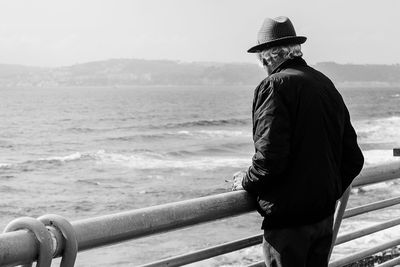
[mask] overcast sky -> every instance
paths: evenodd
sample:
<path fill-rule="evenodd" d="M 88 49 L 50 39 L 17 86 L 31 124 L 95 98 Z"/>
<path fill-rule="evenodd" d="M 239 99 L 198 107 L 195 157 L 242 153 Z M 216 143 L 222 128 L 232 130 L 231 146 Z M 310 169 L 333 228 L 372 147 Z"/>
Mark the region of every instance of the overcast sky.
<path fill-rule="evenodd" d="M 290 0 L 123 0 L 1 0 L 0 5 L 0 63 L 46 66 L 59 66 L 112 58 L 170 59 L 185 61 L 254 62 L 254 56 L 245 51 L 255 43 L 257 32 L 265 17 L 287 16 L 292 20 L 298 35 L 308 36 L 308 41 L 303 45 L 304 57 L 309 63 L 325 61 L 334 61 L 340 63 L 378 63 L 389 64 L 400 63 L 400 0 L 336 0 L 332 1 L 310 0 L 295 1 Z"/>

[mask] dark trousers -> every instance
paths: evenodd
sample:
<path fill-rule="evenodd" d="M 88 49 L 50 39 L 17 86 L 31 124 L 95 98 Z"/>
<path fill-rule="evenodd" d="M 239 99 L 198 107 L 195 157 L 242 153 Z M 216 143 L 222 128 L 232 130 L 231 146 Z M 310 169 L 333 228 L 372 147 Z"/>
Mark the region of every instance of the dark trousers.
<path fill-rule="evenodd" d="M 327 267 L 330 248 L 332 241 L 333 215 L 332 216 L 324 220 L 314 224 L 282 229 L 278 229 L 264 230 L 264 235 L 263 250 L 266 267 Z"/>

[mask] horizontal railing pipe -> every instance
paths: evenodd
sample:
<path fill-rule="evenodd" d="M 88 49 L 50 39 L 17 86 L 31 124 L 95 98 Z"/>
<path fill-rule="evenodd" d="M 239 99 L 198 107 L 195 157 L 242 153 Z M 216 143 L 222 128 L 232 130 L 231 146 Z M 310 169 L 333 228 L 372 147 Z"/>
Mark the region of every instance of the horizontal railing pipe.
<path fill-rule="evenodd" d="M 177 229 L 228 217 L 235 216 L 255 210 L 255 200 L 244 191 L 238 191 L 161 205 L 130 211 L 72 222 L 78 241 L 78 247 L 79 251 L 102 246 Z M 21 230 L 12 233 L 0 234 L 0 266 L 14 265 L 36 261 L 37 247 L 35 237 L 26 231 Z M 365 169 L 355 181 L 353 186 L 362 186 L 389 180 L 400 177 L 398 166 Z M 59 256 L 64 247 L 63 242 L 60 239 L 54 256 Z M 398 204 L 397 200 L 391 200 L 391 205 Z M 374 209 L 370 207 L 361 211 L 366 212 Z M 349 212 L 345 216 L 350 217 Z M 361 212 L 360 210 L 352 214 Z"/>
<path fill-rule="evenodd" d="M 215 246 L 177 256 L 172 257 L 147 264 L 139 266 L 142 267 L 173 266 L 179 266 L 203 260 L 220 255 L 256 245 L 261 244 L 263 236 L 262 234 L 258 234 L 249 237 Z M 400 224 L 400 218 L 388 221 L 371 226 L 349 233 L 338 236 L 334 245 L 338 245 L 361 237 L 386 229 L 396 226 Z"/>
<path fill-rule="evenodd" d="M 244 191 L 237 191 L 193 199 L 125 212 L 72 222 L 78 241 L 78 247 L 79 251 L 97 247 L 136 238 L 147 236 L 215 220 L 238 215 L 255 210 L 255 202 L 253 198 Z M 0 243 L 3 249 L 0 250 L 0 266 L 15 264 L 17 260 L 24 263 L 36 260 L 36 251 L 35 239 L 31 234 L 26 231 L 18 231 L 14 233 L 0 234 Z M 57 256 L 60 256 L 60 252 L 64 248 L 60 247 Z"/>
<path fill-rule="evenodd" d="M 146 264 L 138 267 L 154 267 L 167 266 L 171 267 L 176 266 L 180 266 L 191 263 L 196 262 L 203 260 L 220 255 L 235 251 L 262 243 L 263 235 L 255 235 L 253 236 L 234 241 L 200 250 L 169 258 Z"/>
<path fill-rule="evenodd" d="M 400 178 L 400 168 L 399 164 L 386 164 L 384 165 L 380 165 L 363 169 L 361 173 L 355 179 L 352 184 L 353 187 L 358 187 L 365 186 L 377 183 L 388 181 L 395 179 Z"/>
<path fill-rule="evenodd" d="M 265 267 L 266 266 L 264 262 L 265 261 L 261 261 L 248 265 L 246 266 L 248 267 Z"/>
<path fill-rule="evenodd" d="M 394 227 L 400 224 L 400 218 L 399 218 L 391 220 L 361 229 L 356 231 L 338 236 L 336 240 L 335 245 L 337 245 L 356 239 L 373 233 L 393 227 Z"/>
<path fill-rule="evenodd" d="M 390 260 L 376 266 L 374 267 L 391 267 L 396 266 L 400 264 L 400 257 L 395 257 L 397 258 L 394 258 Z"/>
<path fill-rule="evenodd" d="M 339 267 L 343 266 L 347 264 L 353 263 L 367 257 L 380 252 L 387 249 L 392 248 L 398 245 L 400 245 L 400 238 L 397 238 L 397 239 L 387 242 L 371 248 L 355 253 L 349 256 L 344 257 L 340 259 L 333 261 L 329 264 L 329 267 Z"/>
<path fill-rule="evenodd" d="M 377 267 L 392 267 L 397 265 L 400 264 L 400 257 L 396 257 L 398 258 L 395 258 L 386 262 L 376 266 Z M 265 267 L 265 265 L 264 261 L 259 261 L 259 262 L 248 265 L 247 267 Z M 332 263 L 328 265 L 330 266 L 328 267 L 333 267 L 342 266 L 346 264 L 337 265 L 333 265 Z M 368 256 L 370 255 L 365 255 Z M 351 263 L 353 262 L 348 262 Z"/>
<path fill-rule="evenodd" d="M 215 220 L 238 215 L 255 210 L 255 202 L 253 198 L 244 191 L 231 192 L 178 202 L 171 203 L 120 213 L 83 220 L 72 223 L 77 235 L 79 246 L 79 250 L 83 250 L 132 239 L 156 234 Z"/>
<path fill-rule="evenodd" d="M 1 234 L 0 249 L 0 266 L 11 266 L 20 265 L 31 262 L 36 259 L 39 247 L 34 235 L 26 230 L 21 230 L 17 231 Z"/>
<path fill-rule="evenodd" d="M 357 207 L 346 210 L 343 216 L 343 218 L 348 218 L 352 217 L 369 212 L 381 209 L 399 204 L 400 204 L 400 197 L 394 197 L 394 198 L 383 200 Z"/>

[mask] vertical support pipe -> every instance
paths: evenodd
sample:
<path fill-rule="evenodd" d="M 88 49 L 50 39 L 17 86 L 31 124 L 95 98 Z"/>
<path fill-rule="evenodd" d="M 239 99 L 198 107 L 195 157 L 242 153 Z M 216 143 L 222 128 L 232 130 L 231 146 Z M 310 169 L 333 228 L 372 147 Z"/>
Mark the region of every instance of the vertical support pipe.
<path fill-rule="evenodd" d="M 336 241 L 336 240 L 345 211 L 349 197 L 351 189 L 352 186 L 350 185 L 339 200 L 338 199 L 337 206 L 334 218 L 334 222 L 333 231 L 332 242 L 328 258 L 328 262 L 330 258 Z"/>

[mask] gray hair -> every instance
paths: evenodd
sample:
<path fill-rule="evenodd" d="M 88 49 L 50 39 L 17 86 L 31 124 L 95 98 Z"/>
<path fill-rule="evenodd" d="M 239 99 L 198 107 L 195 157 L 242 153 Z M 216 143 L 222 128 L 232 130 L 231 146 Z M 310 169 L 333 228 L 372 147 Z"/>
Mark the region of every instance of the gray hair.
<path fill-rule="evenodd" d="M 295 57 L 300 57 L 303 55 L 300 44 L 296 44 L 292 45 L 288 45 L 273 47 L 257 53 L 257 56 L 263 66 L 263 59 L 265 59 L 269 65 L 275 65 L 275 64 L 287 59 L 292 59 Z"/>

